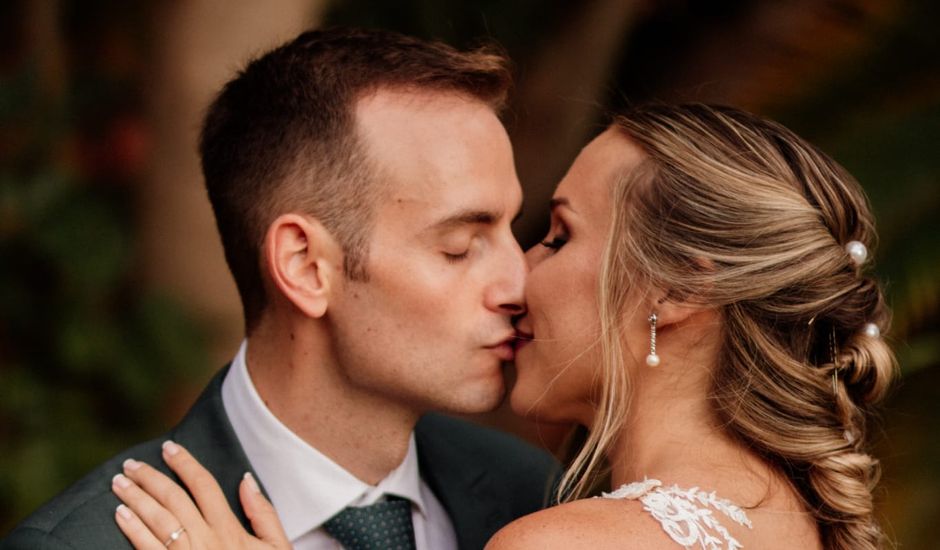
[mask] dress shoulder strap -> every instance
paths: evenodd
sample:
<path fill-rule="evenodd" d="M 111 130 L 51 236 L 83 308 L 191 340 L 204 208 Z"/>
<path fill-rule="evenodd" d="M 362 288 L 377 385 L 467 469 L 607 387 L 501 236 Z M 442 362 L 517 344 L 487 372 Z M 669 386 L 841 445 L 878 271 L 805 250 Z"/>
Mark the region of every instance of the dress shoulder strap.
<path fill-rule="evenodd" d="M 678 544 L 688 549 L 697 548 L 704 550 L 738 550 L 744 548 L 721 523 L 713 512 L 716 510 L 736 523 L 751 529 L 752 525 L 745 512 L 739 507 L 728 500 L 717 497 L 715 492 L 707 492 L 695 487 L 688 489 L 682 489 L 675 485 L 666 488 L 659 480 L 647 479 L 643 481 L 626 484 L 611 493 L 602 493 L 602 498 L 637 500 L 643 504 L 643 509 L 659 522 L 666 533 Z"/>

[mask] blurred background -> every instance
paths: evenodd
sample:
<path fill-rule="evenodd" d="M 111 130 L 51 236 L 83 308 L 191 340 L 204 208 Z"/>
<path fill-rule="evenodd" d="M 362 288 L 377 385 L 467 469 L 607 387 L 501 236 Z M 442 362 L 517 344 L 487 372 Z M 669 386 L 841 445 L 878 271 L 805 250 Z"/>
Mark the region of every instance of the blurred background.
<path fill-rule="evenodd" d="M 891 396 L 875 434 L 885 471 L 878 495 L 887 530 L 906 549 L 936 548 L 940 533 L 940 181 L 940 4 L 931 0 L 484 0 L 463 2 L 448 0 L 142 0 L 138 2 L 42 0 L 5 0 L 0 7 L 0 535 L 98 462 L 132 443 L 154 437 L 178 421 L 210 376 L 233 356 L 242 332 L 237 293 L 225 265 L 201 179 L 195 145 L 202 113 L 218 88 L 250 58 L 310 27 L 334 24 L 386 27 L 464 47 L 494 40 L 505 47 L 516 63 L 517 84 L 507 120 L 526 197 L 526 212 L 516 228 L 523 245 L 533 244 L 546 226 L 548 197 L 581 146 L 601 129 L 607 111 L 641 100 L 692 100 L 731 104 L 776 118 L 825 149 L 859 178 L 871 198 L 881 231 L 874 267 L 885 282 L 896 317 L 889 337 L 899 354 L 904 379 Z M 480 420 L 538 440 L 533 429 L 499 411 Z"/>

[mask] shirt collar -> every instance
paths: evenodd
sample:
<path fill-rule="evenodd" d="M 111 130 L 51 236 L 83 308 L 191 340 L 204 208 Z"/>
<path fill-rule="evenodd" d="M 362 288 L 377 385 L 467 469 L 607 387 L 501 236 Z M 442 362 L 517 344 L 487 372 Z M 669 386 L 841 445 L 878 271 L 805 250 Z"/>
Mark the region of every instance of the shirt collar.
<path fill-rule="evenodd" d="M 420 478 L 414 433 L 410 438 L 408 450 L 403 462 L 375 487 L 360 480 L 288 429 L 265 405 L 251 380 L 246 361 L 247 341 L 243 341 L 223 382 L 222 391 L 223 405 L 236 434 L 255 472 L 271 499 L 290 541 L 316 528 L 347 506 L 373 504 L 386 493 L 408 498 L 422 515 L 426 513 L 420 489 Z"/>

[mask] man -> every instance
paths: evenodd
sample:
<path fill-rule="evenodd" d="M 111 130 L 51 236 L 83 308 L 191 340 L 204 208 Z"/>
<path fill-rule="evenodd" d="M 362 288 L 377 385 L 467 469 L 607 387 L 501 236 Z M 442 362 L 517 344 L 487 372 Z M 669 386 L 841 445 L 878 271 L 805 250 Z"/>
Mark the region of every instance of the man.
<path fill-rule="evenodd" d="M 441 416 L 421 416 L 430 411 L 473 413 L 494 409 L 505 392 L 500 363 L 513 358 L 511 316 L 523 311 L 524 258 L 509 228 L 522 203 L 509 142 L 496 114 L 503 104 L 510 81 L 503 57 L 482 51 L 466 53 L 388 32 L 337 29 L 309 32 L 254 61 L 222 90 L 207 114 L 200 149 L 206 183 L 229 265 L 242 298 L 247 338 L 230 366 L 218 374 L 181 424 L 163 437 L 121 453 L 36 512 L 13 531 L 2 548 L 128 548 L 113 519 L 118 501 L 111 492 L 112 478 L 129 457 L 162 466 L 159 444 L 167 438 L 182 444 L 215 475 L 233 508 L 240 511 L 236 490 L 244 472 L 252 471 L 276 507 L 290 541 L 299 549 L 338 548 L 337 530 L 329 527 L 349 509 L 402 499 L 409 504 L 414 542 L 419 549 L 480 548 L 503 524 L 541 507 L 552 462 L 549 457 L 507 436 Z M 172 546 L 171 532 L 155 533 Z"/>

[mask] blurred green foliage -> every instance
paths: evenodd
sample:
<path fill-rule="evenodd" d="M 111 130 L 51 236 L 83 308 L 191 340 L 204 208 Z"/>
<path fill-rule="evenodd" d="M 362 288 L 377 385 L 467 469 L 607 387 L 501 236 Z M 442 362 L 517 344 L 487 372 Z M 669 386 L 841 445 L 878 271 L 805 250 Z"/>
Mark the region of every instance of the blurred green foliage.
<path fill-rule="evenodd" d="M 126 75 L 111 76 L 99 73 L 72 80 L 69 74 L 52 75 L 66 84 L 53 94 L 46 87 L 36 61 L 27 57 L 0 79 L 0 146 L 4 161 L 0 167 L 0 533 L 111 454 L 166 429 L 171 422 L 164 399 L 208 368 L 203 329 L 169 298 L 142 291 L 135 269 L 134 181 L 140 174 L 113 154 L 131 134 L 108 132 L 115 120 L 127 120 L 126 103 L 112 103 L 109 110 L 86 98 L 127 93 Z"/>

